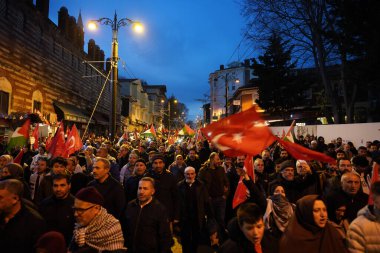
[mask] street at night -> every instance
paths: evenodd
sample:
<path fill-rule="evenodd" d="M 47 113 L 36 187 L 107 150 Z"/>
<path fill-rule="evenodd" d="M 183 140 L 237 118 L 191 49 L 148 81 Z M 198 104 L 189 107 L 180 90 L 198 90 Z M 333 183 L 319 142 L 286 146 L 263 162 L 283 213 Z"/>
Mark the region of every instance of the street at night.
<path fill-rule="evenodd" d="M 175 253 L 340 253 L 380 253 L 380 52 L 379 1 L 371 0 L 318 1 L 212 0 L 177 1 L 27 0 L 0 0 L 0 251 L 6 253 L 78 253 L 82 252 Z"/>

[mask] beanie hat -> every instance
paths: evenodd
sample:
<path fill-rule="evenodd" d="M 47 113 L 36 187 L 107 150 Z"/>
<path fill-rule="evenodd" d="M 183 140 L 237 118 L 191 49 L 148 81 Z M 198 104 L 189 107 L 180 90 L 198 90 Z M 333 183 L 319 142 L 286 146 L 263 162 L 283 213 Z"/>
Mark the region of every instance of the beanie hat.
<path fill-rule="evenodd" d="M 76 195 L 75 196 L 77 199 L 94 204 L 101 205 L 101 207 L 104 203 L 104 199 L 102 195 L 98 192 L 95 187 L 85 187 L 78 191 Z"/>
<path fill-rule="evenodd" d="M 135 163 L 135 164 L 138 163 L 143 163 L 146 167 L 146 163 L 145 160 L 140 158 L 141 159 L 137 159 Z"/>
<path fill-rule="evenodd" d="M 295 168 L 295 166 L 293 162 L 294 161 L 288 160 L 284 161 L 283 163 L 281 163 L 280 167 L 280 171 L 281 171 L 289 167 Z"/>
<path fill-rule="evenodd" d="M 152 164 L 155 160 L 160 159 L 164 162 L 165 162 L 165 160 L 163 156 L 159 154 L 155 155 L 152 159 Z"/>
<path fill-rule="evenodd" d="M 55 231 L 51 231 L 42 235 L 38 240 L 35 246 L 36 249 L 42 249 L 47 253 L 67 253 L 65 240 L 64 236 L 60 233 Z"/>

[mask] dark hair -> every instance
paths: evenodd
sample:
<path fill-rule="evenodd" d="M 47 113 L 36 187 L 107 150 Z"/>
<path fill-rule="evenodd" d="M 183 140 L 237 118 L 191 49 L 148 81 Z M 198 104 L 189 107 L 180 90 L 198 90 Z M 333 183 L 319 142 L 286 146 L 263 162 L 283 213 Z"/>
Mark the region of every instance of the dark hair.
<path fill-rule="evenodd" d="M 16 179 L 8 179 L 6 180 L 0 181 L 0 189 L 3 190 L 5 189 L 11 193 L 16 195 L 21 199 L 23 195 L 24 189 L 23 183 L 20 181 Z"/>
<path fill-rule="evenodd" d="M 371 191 L 373 195 L 380 196 L 380 181 L 375 181 L 377 182 L 372 183 L 371 187 Z"/>
<path fill-rule="evenodd" d="M 48 162 L 48 157 L 46 156 L 39 156 L 37 160 L 38 161 L 43 161 Z"/>
<path fill-rule="evenodd" d="M 349 160 L 347 157 L 343 157 L 345 158 L 341 158 L 337 160 L 337 162 L 338 168 L 341 160 L 345 160 L 350 161 L 351 164 L 350 158 Z"/>
<path fill-rule="evenodd" d="M 242 227 L 244 223 L 253 224 L 254 224 L 263 219 L 263 215 L 262 211 L 259 206 L 253 203 L 245 203 L 238 207 L 237 214 L 238 224 Z"/>
<path fill-rule="evenodd" d="M 369 161 L 365 158 L 367 157 L 359 156 L 355 156 L 354 158 L 353 156 L 352 163 L 353 165 L 363 167 L 368 167 L 369 165 Z"/>
<path fill-rule="evenodd" d="M 69 175 L 65 173 L 66 174 L 52 174 L 52 179 L 53 183 L 55 179 L 56 180 L 66 179 L 67 184 L 70 184 L 71 183 L 71 179 Z"/>
<path fill-rule="evenodd" d="M 53 158 L 50 162 L 50 166 L 53 167 L 55 163 L 57 163 L 65 166 L 65 167 L 67 166 L 67 162 L 66 159 L 65 159 L 62 157 L 57 157 Z"/>

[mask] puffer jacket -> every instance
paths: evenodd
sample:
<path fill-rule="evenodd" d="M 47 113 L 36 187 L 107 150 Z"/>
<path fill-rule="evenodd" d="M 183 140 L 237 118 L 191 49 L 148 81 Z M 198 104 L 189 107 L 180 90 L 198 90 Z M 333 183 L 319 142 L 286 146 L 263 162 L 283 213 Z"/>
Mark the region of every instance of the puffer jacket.
<path fill-rule="evenodd" d="M 373 206 L 369 206 L 367 205 L 358 212 L 358 216 L 350 225 L 347 234 L 348 245 L 350 253 L 376 253 L 380 252 L 380 215 L 375 216 Z"/>

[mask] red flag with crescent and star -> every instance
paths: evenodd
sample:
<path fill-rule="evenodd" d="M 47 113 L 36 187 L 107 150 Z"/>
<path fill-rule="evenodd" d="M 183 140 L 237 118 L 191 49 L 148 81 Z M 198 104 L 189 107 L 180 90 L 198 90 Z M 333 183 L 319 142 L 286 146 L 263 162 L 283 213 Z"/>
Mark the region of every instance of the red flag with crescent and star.
<path fill-rule="evenodd" d="M 232 204 L 234 210 L 237 206 L 246 201 L 248 194 L 248 190 L 246 186 L 244 185 L 243 181 L 243 177 L 241 176 L 237 187 L 234 196 Z M 255 182 L 255 177 L 253 165 L 253 157 L 251 156 L 247 156 L 244 162 L 244 169 L 250 178 Z"/>
<path fill-rule="evenodd" d="M 219 149 L 225 154 L 229 156 L 248 155 L 254 156 L 260 153 L 264 149 L 272 144 L 277 139 L 272 133 L 270 129 L 256 111 L 256 107 L 254 106 L 247 110 L 230 116 L 213 123 L 201 129 L 203 135 L 207 138 Z"/>
<path fill-rule="evenodd" d="M 67 138 L 65 145 L 65 151 L 63 155 L 63 157 L 67 158 L 71 154 L 79 150 L 83 147 L 83 143 L 82 142 L 75 124 L 73 124 L 72 128 L 68 137 Z"/>
<path fill-rule="evenodd" d="M 51 158 L 64 155 L 65 149 L 65 139 L 64 134 L 65 136 L 64 130 L 64 126 L 62 121 L 61 123 L 60 121 L 59 126 L 51 142 L 50 146 L 49 153 L 51 156 Z"/>

